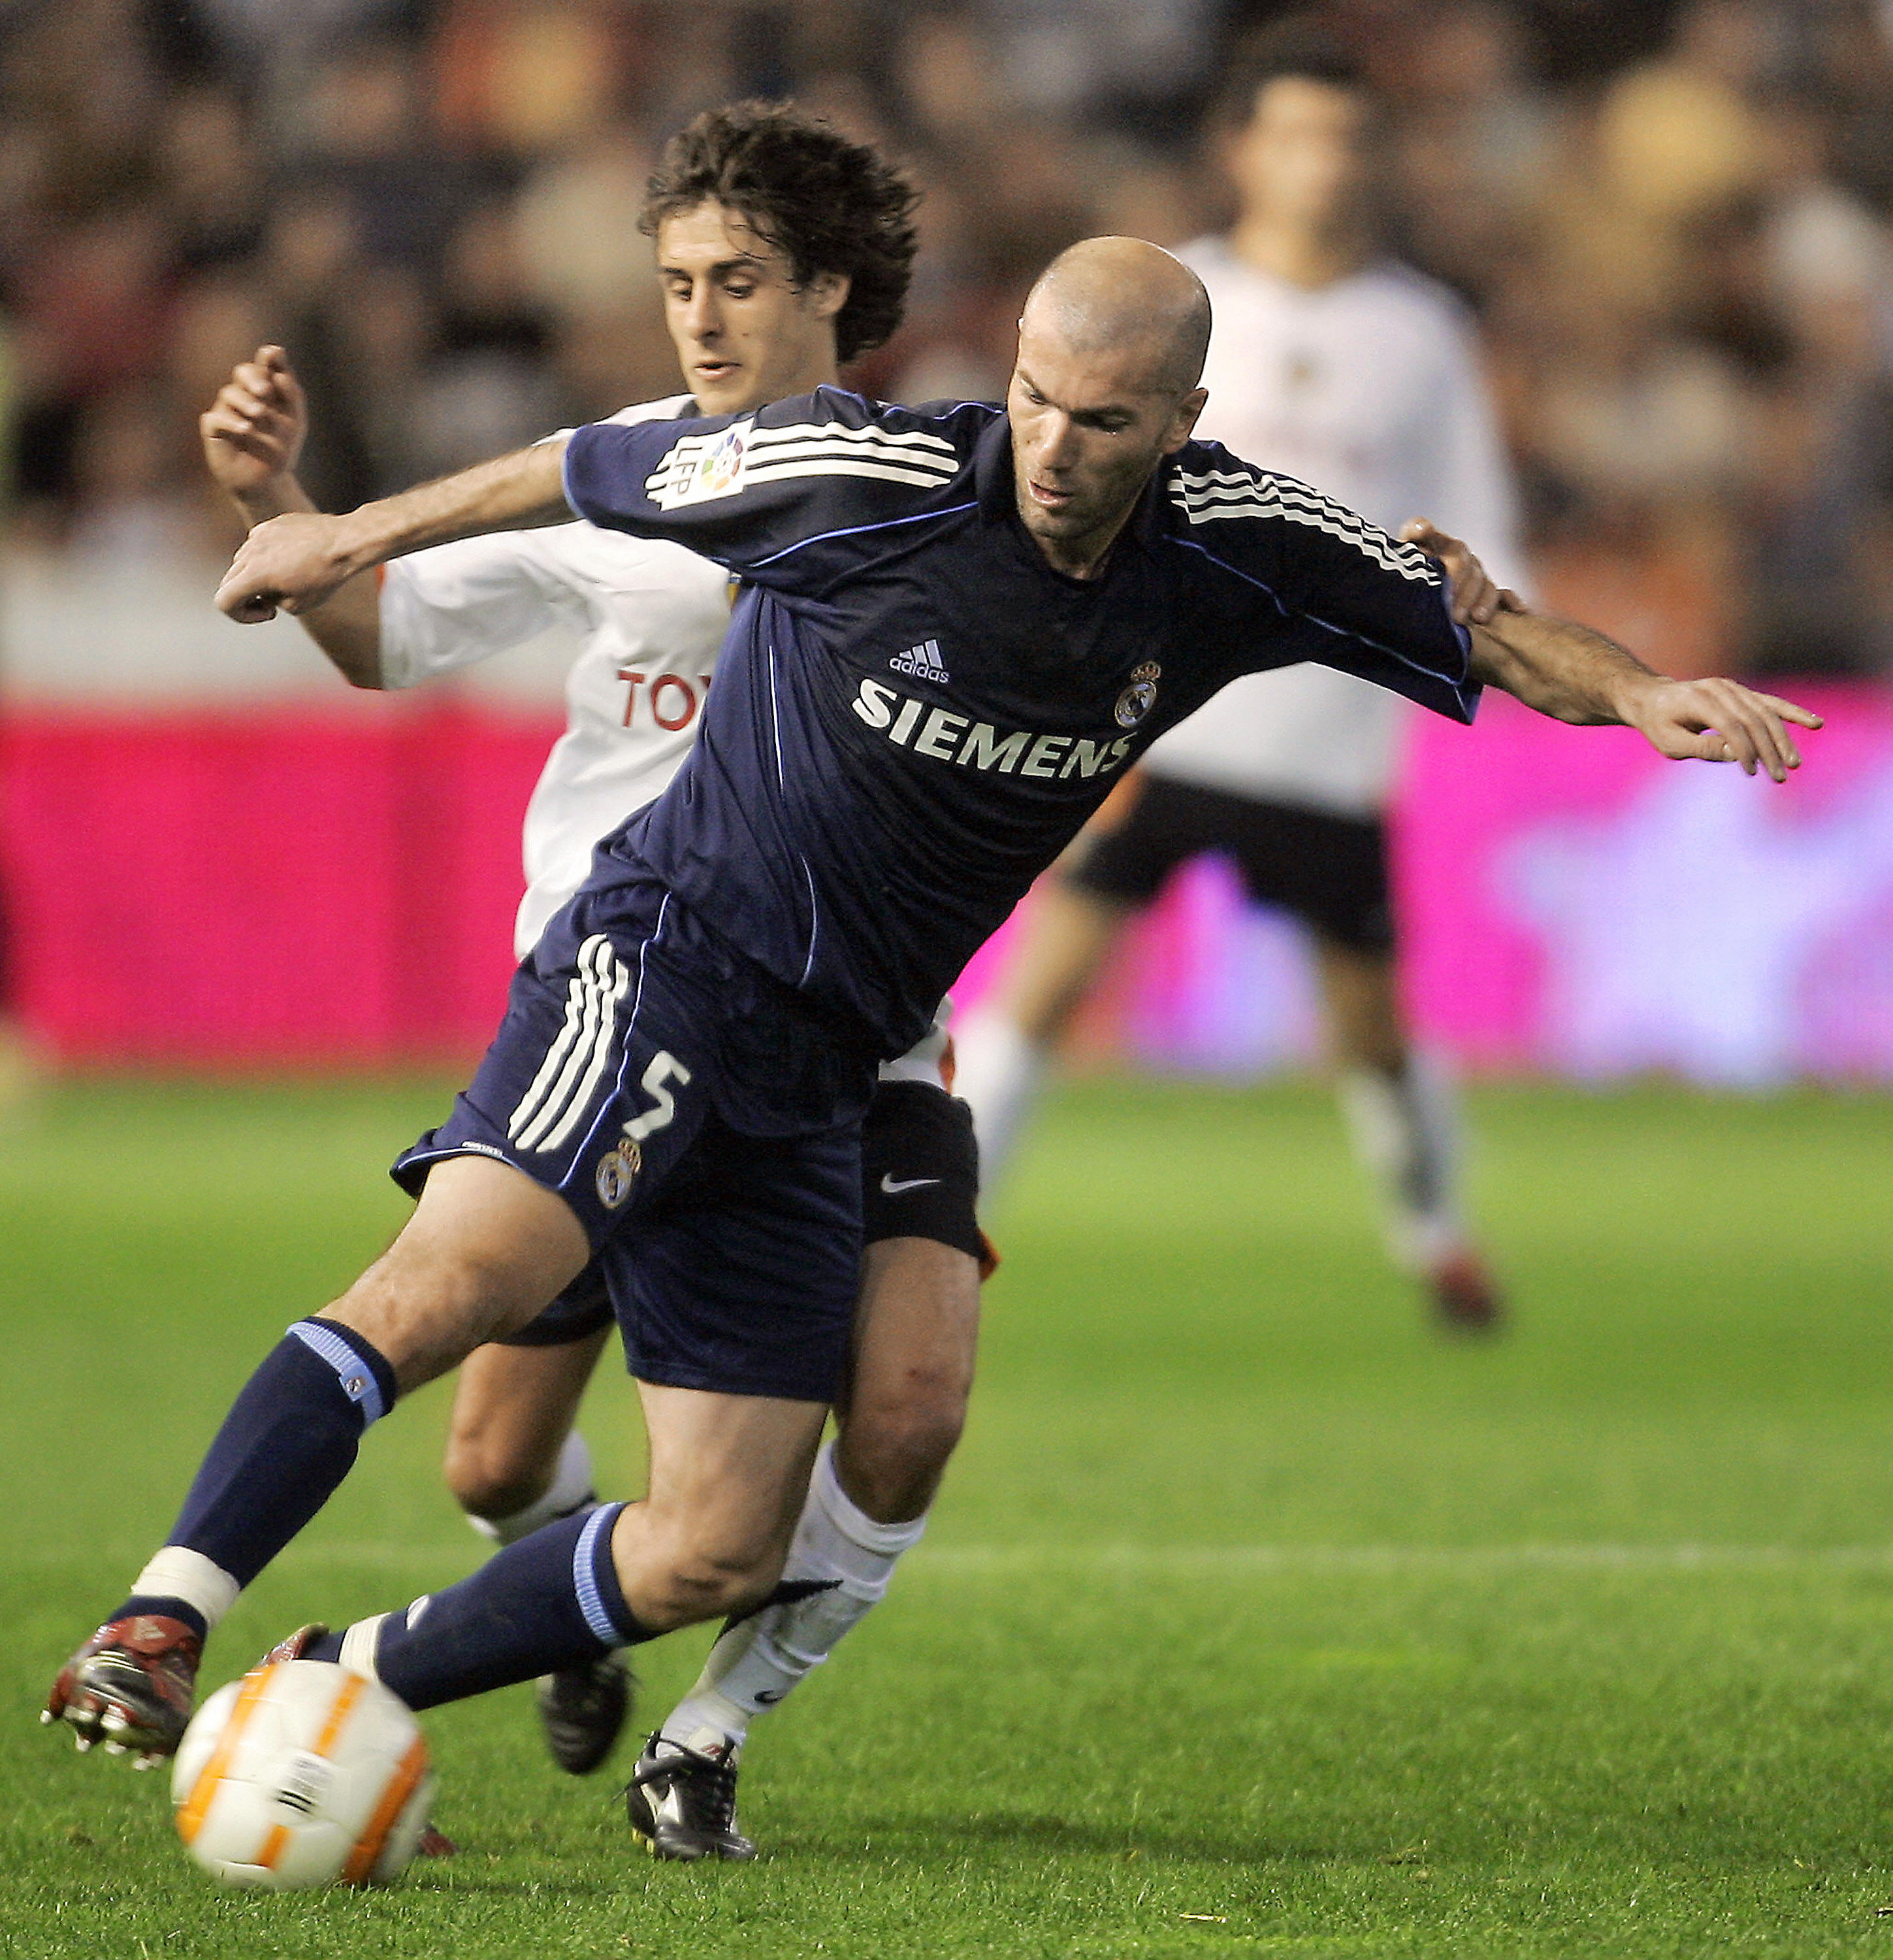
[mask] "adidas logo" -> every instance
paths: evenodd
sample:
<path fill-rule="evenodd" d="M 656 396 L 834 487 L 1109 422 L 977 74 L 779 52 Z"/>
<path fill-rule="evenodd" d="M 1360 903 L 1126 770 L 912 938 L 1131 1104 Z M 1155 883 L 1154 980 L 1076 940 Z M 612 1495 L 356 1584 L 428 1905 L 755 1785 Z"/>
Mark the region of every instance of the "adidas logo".
<path fill-rule="evenodd" d="M 891 657 L 889 663 L 891 670 L 912 677 L 943 684 L 950 683 L 950 677 L 942 662 L 938 641 L 931 639 Z"/>

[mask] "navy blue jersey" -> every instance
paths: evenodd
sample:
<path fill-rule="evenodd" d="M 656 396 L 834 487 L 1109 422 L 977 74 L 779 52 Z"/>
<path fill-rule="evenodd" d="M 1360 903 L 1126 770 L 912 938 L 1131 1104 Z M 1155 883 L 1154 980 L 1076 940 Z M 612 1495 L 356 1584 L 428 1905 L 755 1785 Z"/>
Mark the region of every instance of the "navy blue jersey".
<path fill-rule="evenodd" d="M 1016 518 L 1007 418 L 991 404 L 910 410 L 826 387 L 740 417 L 581 428 L 565 463 L 568 500 L 584 518 L 638 536 L 674 539 L 726 566 L 744 582 L 695 747 L 668 790 L 607 842 L 606 851 L 652 870 L 721 935 L 888 1056 L 917 1041 L 958 972 L 1147 746 L 1239 673 L 1312 659 L 1363 676 L 1461 721 L 1470 721 L 1479 690 L 1468 681 L 1469 638 L 1451 621 L 1445 580 L 1433 562 L 1306 486 L 1242 463 L 1214 444 L 1191 443 L 1160 468 L 1098 576 L 1081 581 L 1054 570 Z"/>

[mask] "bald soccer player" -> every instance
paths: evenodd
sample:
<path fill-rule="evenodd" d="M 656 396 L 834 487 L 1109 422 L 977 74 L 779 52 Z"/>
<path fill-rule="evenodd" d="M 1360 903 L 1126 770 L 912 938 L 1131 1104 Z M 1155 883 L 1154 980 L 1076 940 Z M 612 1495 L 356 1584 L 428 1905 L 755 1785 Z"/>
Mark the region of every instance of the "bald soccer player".
<path fill-rule="evenodd" d="M 431 1599 L 282 1646 L 374 1675 L 417 1710 L 523 1680 L 756 1604 L 775 1586 L 845 1354 L 860 1255 L 858 1127 L 877 1065 L 921 1036 L 949 983 L 1145 746 L 1241 672 L 1319 657 L 1464 721 L 1489 683 L 1563 721 L 1634 726 L 1665 756 L 1732 762 L 1785 781 L 1812 714 L 1726 681 L 1671 682 L 1589 630 L 1505 607 L 1460 546 L 1440 541 L 1456 575 L 1311 489 L 1193 440 L 1210 306 L 1195 274 L 1141 240 L 1097 239 L 1062 255 L 1029 298 L 1007 402 L 914 412 L 826 387 L 740 416 L 599 425 L 341 517 L 278 517 L 250 534 L 218 595 L 240 619 L 311 606 L 374 564 L 448 539 L 570 517 L 689 545 L 744 580 L 698 743 L 668 790 L 601 845 L 592 877 L 541 935 L 474 1083 L 407 1160 L 425 1184 L 410 1224 L 355 1285 L 258 1370 L 214 1445 L 175 1535 L 176 1569 L 254 1577 L 346 1474 L 370 1416 L 536 1311 L 597 1256 L 630 1345 L 657 1335 L 700 1357 L 697 1386 L 641 1386 L 651 1445 L 648 1496 L 544 1527 Z M 170 1710 L 191 1691 L 198 1640 L 164 1644 L 203 1608 L 184 1596 L 134 1597 L 61 1673 L 47 1713 L 157 1751 L 175 1745 Z"/>
<path fill-rule="evenodd" d="M 981 1242 L 974 1208 L 978 1176 L 969 1112 L 948 1093 L 951 1054 L 943 1027 L 883 1068 L 863 1129 L 864 1264 L 848 1382 L 793 1541 L 779 1599 L 732 1626 L 712 1650 L 702 1678 L 652 1733 L 644 1750 L 651 1848 L 661 1857 L 746 1857 L 754 1847 L 735 1827 L 734 1773 L 754 1720 L 781 1705 L 885 1593 L 899 1560 L 917 1540 L 962 1425 L 975 1364 Z M 355 580 L 300 620 L 344 674 L 361 686 L 406 687 L 514 648 L 552 626 L 578 629 L 583 644 L 567 677 L 568 727 L 542 770 L 525 819 L 527 888 L 515 930 L 519 959 L 588 874 L 593 845 L 667 786 L 696 737 L 700 699 L 711 684 L 732 603 L 726 571 L 672 543 L 635 539 L 577 522 L 447 544 Z M 823 384 L 899 327 L 915 246 L 913 189 L 875 152 L 791 106 L 744 103 L 705 111 L 670 141 L 650 180 L 639 225 L 652 237 L 667 322 L 690 394 L 625 409 L 613 421 L 742 412 Z M 476 1524 L 499 1545 L 596 1505 L 590 1452 L 574 1419 L 615 1318 L 604 1278 L 594 1267 L 525 1328 L 469 1355 L 457 1382 L 446 1461 L 450 1484 Z M 252 526 L 287 511 L 314 509 L 293 473 L 307 416 L 282 351 L 266 348 L 234 374 L 202 423 L 208 465 Z M 606 1758 L 630 1710 L 629 1673 L 616 1652 L 539 1682 L 538 1707 L 554 1760 L 577 1774 Z M 647 1378 L 664 1365 L 647 1349 L 625 1358 Z"/>

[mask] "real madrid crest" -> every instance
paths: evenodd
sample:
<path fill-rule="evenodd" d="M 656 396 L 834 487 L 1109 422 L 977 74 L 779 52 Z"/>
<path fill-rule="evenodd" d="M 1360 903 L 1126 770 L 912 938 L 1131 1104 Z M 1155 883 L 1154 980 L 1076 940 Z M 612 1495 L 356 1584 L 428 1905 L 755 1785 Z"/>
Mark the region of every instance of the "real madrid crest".
<path fill-rule="evenodd" d="M 599 1160 L 594 1179 L 599 1201 L 607 1211 L 619 1209 L 630 1195 L 641 1166 L 641 1148 L 638 1141 L 625 1138 Z"/>
<path fill-rule="evenodd" d="M 1133 670 L 1130 682 L 1117 698 L 1113 714 L 1118 726 L 1128 729 L 1135 727 L 1146 718 L 1156 702 L 1162 667 L 1156 662 L 1144 662 Z"/>

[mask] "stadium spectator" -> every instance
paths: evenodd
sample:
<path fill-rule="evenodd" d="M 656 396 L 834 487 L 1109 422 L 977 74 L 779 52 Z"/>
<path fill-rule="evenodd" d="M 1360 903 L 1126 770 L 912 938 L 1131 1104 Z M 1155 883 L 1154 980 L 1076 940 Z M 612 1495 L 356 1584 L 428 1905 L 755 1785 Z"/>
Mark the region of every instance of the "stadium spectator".
<path fill-rule="evenodd" d="M 331 0 L 292 8 L 214 0 L 49 0 L 12 18 L 0 43 L 0 313 L 18 366 L 6 436 L 21 548 L 59 547 L 99 488 L 78 453 L 101 404 L 133 391 L 171 424 L 161 469 L 190 498 L 189 406 L 261 338 L 284 341 L 326 409 L 309 457 L 318 495 L 344 505 L 541 421 L 607 409 L 623 384 L 626 342 L 649 345 L 653 387 L 664 385 L 665 348 L 612 241 L 659 142 L 698 107 L 745 92 L 792 92 L 907 154 L 929 192 L 928 237 L 910 325 L 857 379 L 910 398 L 994 389 L 1026 273 L 1074 236 L 1115 228 L 1173 243 L 1225 219 L 1201 152 L 1200 109 L 1228 45 L 1284 8 L 1269 0 L 1047 6 L 1036 0 L 698 5 L 677 0 Z M 1584 6 L 1383 0 L 1326 10 L 1392 97 L 1401 247 L 1477 307 L 1528 495 L 1529 539 L 1548 595 L 1612 622 L 1671 663 L 1883 671 L 1893 605 L 1893 440 L 1884 405 L 1893 358 L 1893 26 L 1872 0 L 1588 0 Z M 1796 625 L 1812 590 L 1841 595 L 1820 632 Z M 227 541 L 206 517 L 200 549 L 212 558 Z"/>

